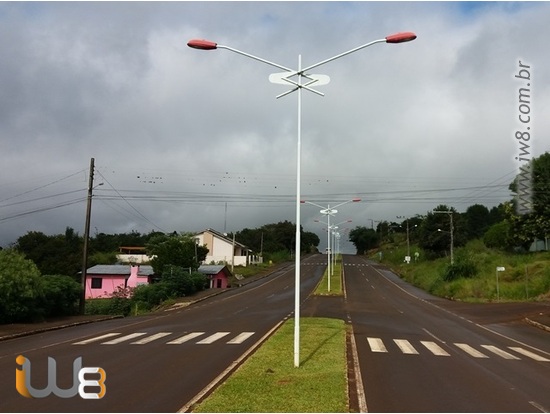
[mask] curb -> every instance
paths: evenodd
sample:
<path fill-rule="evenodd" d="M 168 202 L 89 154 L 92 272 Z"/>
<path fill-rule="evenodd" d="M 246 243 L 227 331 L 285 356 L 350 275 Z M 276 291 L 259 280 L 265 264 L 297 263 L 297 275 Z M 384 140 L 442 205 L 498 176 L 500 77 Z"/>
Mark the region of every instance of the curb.
<path fill-rule="evenodd" d="M 541 323 L 540 323 L 528 318 L 525 318 L 524 321 L 531 325 L 543 330 L 550 332 L 550 327 Z"/>
<path fill-rule="evenodd" d="M 123 318 L 123 315 L 118 315 L 114 316 L 109 316 L 102 318 L 69 323 L 61 325 L 53 326 L 45 328 L 40 328 L 8 335 L 0 336 L 0 341 L 8 340 L 40 333 L 50 331 L 62 329 L 75 326 L 98 322 L 115 319 Z"/>

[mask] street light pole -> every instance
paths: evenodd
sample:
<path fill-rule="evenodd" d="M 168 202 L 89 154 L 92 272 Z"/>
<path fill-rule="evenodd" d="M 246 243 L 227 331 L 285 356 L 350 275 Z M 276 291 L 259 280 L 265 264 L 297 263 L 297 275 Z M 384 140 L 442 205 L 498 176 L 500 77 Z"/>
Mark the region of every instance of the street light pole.
<path fill-rule="evenodd" d="M 328 291 L 330 291 L 330 277 L 333 272 L 333 266 L 331 271 L 331 258 L 333 255 L 331 243 L 331 229 L 335 226 L 331 226 L 330 221 L 330 216 L 334 216 L 338 211 L 336 208 L 351 202 L 360 202 L 362 199 L 356 198 L 338 204 L 331 208 L 329 204 L 325 210 L 325 207 L 315 203 L 307 201 L 302 200 L 301 203 L 309 204 L 321 208 L 320 213 L 327 216 L 327 264 L 328 286 Z"/>
<path fill-rule="evenodd" d="M 298 56 L 298 69 L 294 70 L 281 65 L 245 52 L 204 39 L 192 39 L 186 44 L 190 47 L 201 50 L 225 49 L 244 56 L 278 68 L 285 71 L 281 73 L 276 73 L 269 76 L 270 82 L 291 86 L 291 89 L 277 96 L 279 98 L 298 90 L 298 128 L 297 151 L 297 174 L 296 197 L 296 239 L 295 248 L 296 252 L 295 263 L 295 312 L 294 349 L 294 366 L 299 368 L 299 333 L 300 311 L 299 307 L 300 297 L 300 250 L 301 246 L 300 223 L 300 192 L 301 170 L 300 166 L 301 154 L 301 124 L 302 88 L 324 97 L 324 94 L 310 87 L 310 85 L 320 86 L 329 83 L 330 79 L 327 75 L 317 75 L 306 73 L 310 70 L 377 43 L 402 43 L 414 40 L 418 36 L 411 32 L 401 32 L 365 44 L 309 66 L 302 69 L 301 55 Z M 291 78 L 297 76 L 297 81 Z"/>

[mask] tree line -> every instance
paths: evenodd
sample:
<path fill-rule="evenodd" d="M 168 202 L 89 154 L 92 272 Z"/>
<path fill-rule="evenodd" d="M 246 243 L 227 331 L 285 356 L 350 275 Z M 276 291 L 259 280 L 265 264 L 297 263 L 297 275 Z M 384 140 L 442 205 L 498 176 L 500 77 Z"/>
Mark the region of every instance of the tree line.
<path fill-rule="evenodd" d="M 467 208 L 465 212 L 459 213 L 455 208 L 445 205 L 439 205 L 425 215 L 417 215 L 399 222 L 393 221 L 381 221 L 375 229 L 360 226 L 350 231 L 349 239 L 355 246 L 358 254 L 363 254 L 367 251 L 377 247 L 384 241 L 391 241 L 394 233 L 406 233 L 408 226 L 409 242 L 417 245 L 429 255 L 436 257 L 449 253 L 451 234 L 451 214 L 453 222 L 453 244 L 457 247 L 464 246 L 469 240 L 482 239 L 487 247 L 508 251 L 528 251 L 534 240 L 545 240 L 550 234 L 550 153 L 547 152 L 529 163 L 528 170 L 532 172 L 531 190 L 531 212 L 527 214 L 518 214 L 518 203 L 523 202 L 516 197 L 490 209 L 480 204 L 475 204 Z M 509 189 L 517 194 L 519 175 L 509 184 Z"/>

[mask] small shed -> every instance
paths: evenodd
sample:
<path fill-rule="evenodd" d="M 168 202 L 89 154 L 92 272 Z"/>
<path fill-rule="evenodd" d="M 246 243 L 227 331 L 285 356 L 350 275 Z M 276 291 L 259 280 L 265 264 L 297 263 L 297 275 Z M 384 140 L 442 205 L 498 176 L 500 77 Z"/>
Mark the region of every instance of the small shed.
<path fill-rule="evenodd" d="M 231 273 L 227 266 L 223 265 L 201 265 L 197 271 L 207 276 L 209 283 L 209 288 L 219 288 L 224 289 L 229 287 L 229 280 Z"/>

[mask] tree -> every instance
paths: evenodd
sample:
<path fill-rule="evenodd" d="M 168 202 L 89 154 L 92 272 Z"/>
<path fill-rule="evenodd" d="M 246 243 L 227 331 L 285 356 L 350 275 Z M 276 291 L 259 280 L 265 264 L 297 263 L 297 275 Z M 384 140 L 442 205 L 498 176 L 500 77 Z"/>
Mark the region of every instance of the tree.
<path fill-rule="evenodd" d="M 14 250 L 0 250 L 0 323 L 27 322 L 39 316 L 43 313 L 39 306 L 44 297 L 42 288 L 40 272 L 36 265 L 31 260 L 25 259 L 24 255 Z"/>
<path fill-rule="evenodd" d="M 491 226 L 483 236 L 483 242 L 487 247 L 505 250 L 510 248 L 514 245 L 510 236 L 510 223 L 504 220 Z"/>
<path fill-rule="evenodd" d="M 48 236 L 41 232 L 32 231 L 21 237 L 15 242 L 15 249 L 24 254 L 26 258 L 34 262 L 42 274 L 60 274 L 74 276 L 81 270 L 82 260 L 82 239 L 72 228 L 67 227 L 65 233 L 52 236 Z"/>
<path fill-rule="evenodd" d="M 491 223 L 490 222 L 490 216 L 489 211 L 487 207 L 479 204 L 475 204 L 468 207 L 464 215 L 465 222 L 466 228 L 466 234 L 468 239 L 476 239 L 482 237 L 489 227 Z"/>
<path fill-rule="evenodd" d="M 256 229 L 252 229 L 246 228 L 236 233 L 236 240 L 257 252 L 272 253 L 283 251 L 294 251 L 296 228 L 295 224 L 287 221 L 269 224 Z M 315 233 L 303 231 L 303 227 L 301 227 L 301 251 L 308 252 L 313 249 L 317 249 L 320 242 L 319 238 Z"/>
<path fill-rule="evenodd" d="M 363 226 L 359 226 L 349 232 L 349 239 L 355 246 L 357 254 L 360 255 L 365 254 L 366 251 L 373 248 L 377 246 L 379 241 L 379 236 L 374 229 L 370 229 Z"/>
<path fill-rule="evenodd" d="M 441 256 L 450 251 L 451 238 L 450 229 L 450 219 L 449 214 L 445 214 L 428 212 L 418 231 L 419 237 L 418 246 L 436 256 Z M 454 208 L 450 208 L 445 205 L 439 205 L 433 210 L 444 212 L 452 211 L 453 217 L 453 246 L 457 247 L 465 244 L 466 240 L 464 229 L 466 226 L 463 218 Z"/>
<path fill-rule="evenodd" d="M 205 260 L 208 250 L 205 246 L 200 246 L 196 244 L 195 239 L 191 234 L 173 234 L 169 235 L 162 234 L 153 237 L 146 246 L 146 251 L 149 256 L 153 257 L 151 264 L 155 273 L 161 275 L 166 266 L 178 266 L 186 269 L 197 270 L 201 262 Z"/>
<path fill-rule="evenodd" d="M 520 190 L 523 194 L 527 193 L 531 195 L 531 203 L 526 204 L 526 200 L 521 196 L 517 198 L 513 201 L 513 209 L 508 206 L 506 210 L 506 220 L 510 223 L 512 239 L 516 246 L 521 246 L 525 249 L 528 249 L 531 243 L 536 239 L 543 239 L 550 234 L 550 153 L 547 152 L 537 158 L 532 159 L 528 165 L 522 168 L 522 173 L 518 174 L 515 179 L 508 187 L 517 194 Z M 523 214 L 518 214 L 518 206 L 524 206 L 529 205 L 530 210 Z M 528 176 L 525 176 L 525 171 L 529 172 Z"/>

